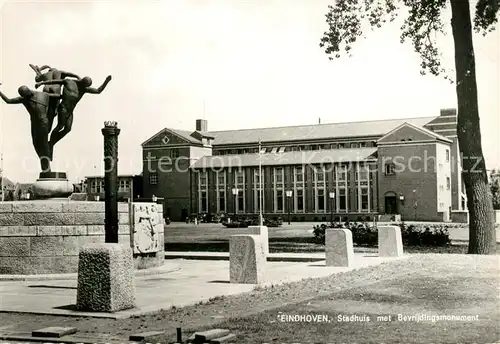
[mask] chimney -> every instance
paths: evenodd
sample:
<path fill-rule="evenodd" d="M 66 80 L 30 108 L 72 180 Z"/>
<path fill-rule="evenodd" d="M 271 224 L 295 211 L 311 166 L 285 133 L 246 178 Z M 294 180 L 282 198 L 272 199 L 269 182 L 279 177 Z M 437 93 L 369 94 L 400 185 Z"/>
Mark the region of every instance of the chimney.
<path fill-rule="evenodd" d="M 318 120 L 318 124 L 321 124 L 321 118 L 319 116 Z"/>
<path fill-rule="evenodd" d="M 440 116 L 457 116 L 457 110 L 454 108 L 449 108 L 447 109 L 441 109 L 440 112 Z"/>
<path fill-rule="evenodd" d="M 201 119 L 197 119 L 196 122 L 196 131 L 203 132 L 207 132 L 208 130 L 207 124 L 207 120 Z"/>

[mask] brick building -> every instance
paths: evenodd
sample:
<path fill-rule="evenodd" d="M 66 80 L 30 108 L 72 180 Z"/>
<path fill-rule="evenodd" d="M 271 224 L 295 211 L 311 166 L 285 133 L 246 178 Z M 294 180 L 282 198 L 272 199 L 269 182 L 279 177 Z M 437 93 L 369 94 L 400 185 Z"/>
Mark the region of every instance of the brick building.
<path fill-rule="evenodd" d="M 135 199 L 141 196 L 142 192 L 143 181 L 141 175 L 118 175 L 117 185 L 118 183 L 118 200 L 122 202 L 128 201 L 128 199 L 132 197 Z M 83 190 L 81 190 L 87 194 L 87 200 L 96 200 L 103 201 L 105 200 L 104 181 L 104 176 L 89 176 L 85 177 L 85 181 L 83 183 Z"/>
<path fill-rule="evenodd" d="M 403 220 L 447 221 L 464 216 L 465 194 L 460 176 L 460 163 L 456 131 L 457 116 L 455 109 L 444 109 L 439 116 L 415 118 L 222 131 L 208 131 L 206 120 L 196 120 L 196 131 L 189 131 L 165 128 L 143 143 L 143 192 L 145 197 L 157 196 L 164 197 L 166 215 L 175 221 L 184 219 L 188 214 L 200 212 L 254 215 L 259 214 L 259 204 L 261 197 L 264 217 L 286 216 L 290 210 L 292 221 L 328 221 L 332 213 L 335 219 L 371 219 L 374 215 L 400 214 Z"/>

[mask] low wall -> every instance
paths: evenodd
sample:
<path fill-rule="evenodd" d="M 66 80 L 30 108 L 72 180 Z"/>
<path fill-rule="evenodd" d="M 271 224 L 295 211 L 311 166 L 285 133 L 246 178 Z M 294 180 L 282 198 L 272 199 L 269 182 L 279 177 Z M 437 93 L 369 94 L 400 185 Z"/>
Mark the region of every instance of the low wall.
<path fill-rule="evenodd" d="M 31 274 L 72 273 L 78 271 L 78 257 L 80 246 L 91 243 L 104 243 L 105 202 L 52 201 L 25 201 L 0 203 L 0 274 Z M 163 225 L 158 231 L 159 252 L 144 254 L 134 254 L 136 268 L 144 268 L 161 265 L 164 260 L 164 240 Z M 130 233 L 131 227 L 129 209 L 129 205 L 125 203 L 119 203 L 118 209 L 119 231 L 119 244 L 131 245 Z M 162 210 L 159 204 L 158 211 L 161 215 Z"/>

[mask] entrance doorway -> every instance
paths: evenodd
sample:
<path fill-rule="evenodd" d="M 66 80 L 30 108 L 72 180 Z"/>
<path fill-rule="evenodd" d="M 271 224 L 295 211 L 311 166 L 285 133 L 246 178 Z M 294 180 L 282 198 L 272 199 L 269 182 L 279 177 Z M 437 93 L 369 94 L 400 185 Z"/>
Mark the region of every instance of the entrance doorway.
<path fill-rule="evenodd" d="M 181 212 L 181 220 L 184 221 L 188 218 L 189 214 L 188 213 L 188 209 L 182 209 Z"/>
<path fill-rule="evenodd" d="M 388 214 L 397 214 L 397 200 L 396 196 L 385 196 L 385 213 Z"/>

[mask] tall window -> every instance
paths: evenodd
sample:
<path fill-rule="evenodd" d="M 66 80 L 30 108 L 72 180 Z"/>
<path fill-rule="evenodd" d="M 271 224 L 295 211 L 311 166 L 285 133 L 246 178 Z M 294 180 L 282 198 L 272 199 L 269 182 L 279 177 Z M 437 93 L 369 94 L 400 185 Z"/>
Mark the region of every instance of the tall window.
<path fill-rule="evenodd" d="M 348 212 L 348 199 L 347 195 L 348 183 L 348 170 L 347 166 L 343 165 L 337 165 L 335 169 L 336 177 L 336 203 L 335 203 L 337 207 L 336 212 Z"/>
<path fill-rule="evenodd" d="M 295 166 L 293 172 L 293 191 L 294 208 L 293 206 L 295 212 L 304 212 L 304 168 L 301 166 Z"/>
<path fill-rule="evenodd" d="M 451 183 L 450 182 L 450 177 L 446 177 L 446 186 L 447 190 L 450 190 Z"/>
<path fill-rule="evenodd" d="M 216 185 L 217 205 L 217 212 L 226 212 L 226 171 L 217 171 L 216 174 L 217 181 Z"/>
<path fill-rule="evenodd" d="M 118 191 L 121 192 L 129 192 L 130 190 L 130 181 L 128 180 L 120 180 L 119 182 L 119 186 Z"/>
<path fill-rule="evenodd" d="M 346 189 L 344 186 L 343 188 L 339 188 L 338 193 L 338 203 L 337 201 L 338 207 L 338 212 L 347 212 L 347 200 Z"/>
<path fill-rule="evenodd" d="M 254 205 L 254 212 L 259 214 L 260 210 L 260 200 L 261 202 L 260 193 L 261 187 L 263 188 L 263 184 L 264 182 L 264 178 L 262 178 L 262 184 L 260 180 L 259 168 L 255 168 L 257 169 L 254 169 L 253 182 Z M 262 190 L 262 203 L 263 201 L 262 208 L 263 213 L 264 211 L 264 189 L 263 189 Z M 265 177 L 264 176 L 264 171 L 262 171 L 262 177 Z"/>
<path fill-rule="evenodd" d="M 103 193 L 104 191 L 104 181 L 102 180 L 93 180 L 91 183 L 91 192 L 94 193 Z"/>
<path fill-rule="evenodd" d="M 153 172 L 149 174 L 149 182 L 151 185 L 155 185 L 158 184 L 158 173 L 154 172 Z"/>
<path fill-rule="evenodd" d="M 284 200 L 283 202 L 284 194 L 284 169 L 280 167 L 274 168 L 273 173 L 273 182 L 274 204 L 274 212 L 279 213 L 284 212 Z"/>
<path fill-rule="evenodd" d="M 356 184 L 357 188 L 356 192 L 357 198 L 357 205 L 358 211 L 362 212 L 366 212 L 370 210 L 370 206 L 369 197 L 370 193 L 369 186 L 370 188 L 369 170 L 369 166 L 364 163 L 360 163 L 356 165 L 357 169 L 356 178 Z"/>
<path fill-rule="evenodd" d="M 315 212 L 325 212 L 326 208 L 325 206 L 326 202 L 325 181 L 325 170 L 322 166 L 320 167 L 314 167 L 314 183 L 315 205 Z"/>
<path fill-rule="evenodd" d="M 450 153 L 449 149 L 446 149 L 446 162 L 449 162 L 450 160 Z"/>
<path fill-rule="evenodd" d="M 208 175 L 207 171 L 199 171 L 198 174 L 198 188 L 199 212 L 208 212 Z"/>
<path fill-rule="evenodd" d="M 385 175 L 394 175 L 395 173 L 395 164 L 393 163 L 388 163 L 386 164 L 385 165 Z"/>
<path fill-rule="evenodd" d="M 235 186 L 238 190 L 238 192 L 236 204 L 236 211 L 240 213 L 244 213 L 245 211 L 245 177 L 244 170 L 240 169 L 236 170 L 235 171 Z"/>

